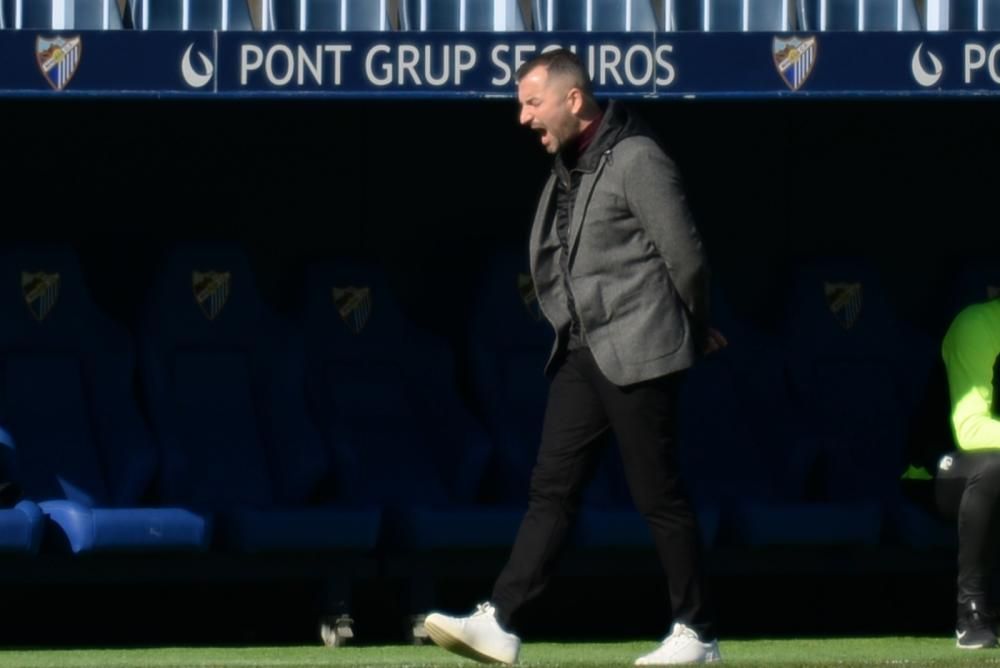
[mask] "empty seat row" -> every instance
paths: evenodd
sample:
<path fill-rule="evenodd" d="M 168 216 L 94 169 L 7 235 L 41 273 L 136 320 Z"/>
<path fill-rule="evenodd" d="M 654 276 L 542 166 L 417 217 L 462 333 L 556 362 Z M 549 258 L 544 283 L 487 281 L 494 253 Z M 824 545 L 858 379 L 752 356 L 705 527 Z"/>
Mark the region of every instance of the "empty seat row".
<path fill-rule="evenodd" d="M 516 529 L 519 513 L 502 509 L 524 502 L 499 484 L 486 483 L 494 456 L 492 442 L 458 396 L 454 358 L 448 346 L 407 322 L 381 275 L 366 264 L 342 261 L 309 269 L 303 322 L 294 325 L 270 312 L 258 297 L 247 258 L 233 245 L 209 244 L 182 247 L 169 253 L 142 305 L 133 337 L 94 306 L 74 252 L 64 248 L 23 248 L 0 255 L 0 272 L 8 289 L 0 292 L 0 422 L 0 473 L 16 478 L 28 500 L 0 513 L 0 551 L 37 551 L 44 524 L 48 546 L 76 553 L 194 551 L 216 548 L 246 552 L 313 550 L 373 550 L 377 540 L 399 549 L 507 545 Z M 494 508 L 486 511 L 474 503 L 490 499 Z"/>
<path fill-rule="evenodd" d="M 364 263 L 342 262 L 310 268 L 301 323 L 290 323 L 270 313 L 257 295 L 246 256 L 228 246 L 201 245 L 171 253 L 142 307 L 134 352 L 129 333 L 94 307 L 72 252 L 17 251 L 0 257 L 7 292 L 0 293 L 0 422 L 0 470 L 16 460 L 26 494 L 60 531 L 72 551 L 206 549 L 212 537 L 233 548 L 251 551 L 373 542 L 380 511 L 388 512 L 387 536 L 405 545 L 503 544 L 517 519 L 515 512 L 474 531 L 479 503 L 507 509 L 524 503 L 545 403 L 546 383 L 541 371 L 551 341 L 521 255 L 493 257 L 468 327 L 468 375 L 479 420 L 473 419 L 457 389 L 456 361 L 448 346 L 409 322 L 379 271 Z M 682 447 L 692 489 L 711 535 L 721 515 L 740 514 L 741 542 L 877 541 L 883 511 L 899 504 L 893 493 L 909 425 L 936 354 L 936 344 L 895 318 L 877 273 L 861 262 L 828 262 L 799 268 L 780 332 L 766 333 L 735 314 L 721 291 L 716 296 L 716 324 L 730 337 L 730 347 L 691 370 L 682 394 Z M 633 511 L 613 447 L 588 493 L 586 507 L 604 519 L 581 522 L 581 534 L 596 542 L 609 513 L 623 513 L 610 540 L 644 542 L 649 536 Z M 963 301 L 988 298 L 1000 285 L 1000 271 L 975 271 L 959 286 L 972 291 Z M 30 506 L 6 511 L 26 547 L 35 546 Z M 793 523 L 782 516 L 812 517 L 815 512 L 843 520 Z M 449 529 L 448 512 L 470 520 L 472 528 Z M 314 527 L 355 527 L 345 534 Z M 142 392 L 131 391 L 136 367 Z"/>
<path fill-rule="evenodd" d="M 523 31 L 530 26 L 518 0 L 399 0 L 397 17 L 392 16 L 391 0 L 129 0 L 121 5 L 118 0 L 0 0 L 0 29 L 46 29 L 113 30 L 131 26 L 140 30 L 253 30 L 255 14 L 262 30 L 389 31 L 396 25 L 406 31 Z M 531 0 L 530 22 L 537 31 L 606 31 L 613 32 L 700 31 L 733 32 L 762 31 L 902 31 L 926 29 L 993 30 L 1000 26 L 1000 0 L 881 0 Z"/>
<path fill-rule="evenodd" d="M 0 294 L 0 411 L 5 429 L 0 442 L 6 474 L 16 478 L 27 501 L 0 513 L 0 548 L 31 552 L 39 548 L 42 523 L 48 547 L 73 553 L 195 551 L 217 548 L 247 552 L 302 550 L 371 550 L 379 531 L 380 511 L 355 500 L 319 504 L 313 497 L 337 496 L 325 484 L 335 467 L 319 432 L 311 428 L 304 393 L 301 337 L 287 336 L 280 320 L 270 316 L 255 298 L 248 268 L 241 257 L 197 248 L 171 255 L 152 290 L 138 326 L 143 335 L 137 348 L 125 328 L 101 313 L 91 299 L 74 253 L 66 249 L 23 249 L 3 255 L 0 266 L 6 290 Z M 136 367 L 140 370 L 142 407 L 134 389 Z"/>

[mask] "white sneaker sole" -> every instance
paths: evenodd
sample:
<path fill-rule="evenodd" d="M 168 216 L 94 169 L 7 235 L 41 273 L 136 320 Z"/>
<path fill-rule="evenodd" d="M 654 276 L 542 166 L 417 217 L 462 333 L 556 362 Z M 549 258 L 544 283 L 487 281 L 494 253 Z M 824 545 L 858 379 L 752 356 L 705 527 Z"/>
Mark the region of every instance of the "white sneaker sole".
<path fill-rule="evenodd" d="M 509 665 L 513 663 L 483 653 L 470 646 L 444 629 L 438 626 L 431 620 L 426 620 L 424 626 L 430 638 L 439 646 L 448 651 L 473 660 L 484 663 L 497 663 Z"/>

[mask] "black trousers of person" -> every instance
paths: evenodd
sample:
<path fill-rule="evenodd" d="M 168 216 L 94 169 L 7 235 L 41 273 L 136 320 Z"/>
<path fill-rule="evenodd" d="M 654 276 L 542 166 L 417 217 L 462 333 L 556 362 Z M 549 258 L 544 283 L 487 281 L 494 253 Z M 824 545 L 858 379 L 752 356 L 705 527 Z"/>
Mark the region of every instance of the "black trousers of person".
<path fill-rule="evenodd" d="M 935 493 L 938 509 L 947 518 L 958 520 L 958 556 L 957 598 L 959 606 L 966 607 L 974 601 L 979 609 L 985 609 L 990 585 L 990 574 L 996 565 L 1000 544 L 1000 452 L 958 452 L 947 455 L 938 466 L 935 483 Z"/>
<path fill-rule="evenodd" d="M 702 550 L 696 517 L 690 505 L 680 479 L 676 455 L 675 420 L 680 373 L 621 388 L 604 378 L 588 348 L 570 350 L 552 378 L 537 461 L 532 473 L 528 509 L 520 527 L 508 562 L 497 580 L 491 597 L 500 625 L 508 627 L 512 616 L 526 603 L 540 594 L 550 579 L 553 567 L 579 508 L 582 493 L 595 468 L 609 428 L 617 437 L 632 499 L 648 523 L 667 579 L 673 618 L 697 630 L 704 640 L 715 636 L 702 569 Z"/>

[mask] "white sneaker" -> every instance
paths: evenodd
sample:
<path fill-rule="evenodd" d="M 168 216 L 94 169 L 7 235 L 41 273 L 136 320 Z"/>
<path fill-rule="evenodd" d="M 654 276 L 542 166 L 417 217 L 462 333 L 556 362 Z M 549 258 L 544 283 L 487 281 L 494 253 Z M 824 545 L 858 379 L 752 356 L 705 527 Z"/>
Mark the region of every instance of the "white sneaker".
<path fill-rule="evenodd" d="M 496 620 L 494 607 L 489 603 L 483 603 L 478 605 L 475 613 L 467 617 L 452 617 L 437 613 L 431 613 L 425 618 L 424 626 L 429 636 L 436 644 L 449 651 L 482 662 L 512 664 L 516 662 L 519 654 L 520 640 L 516 635 L 504 631 Z"/>
<path fill-rule="evenodd" d="M 634 665 L 668 665 L 719 662 L 721 658 L 717 641 L 703 642 L 696 631 L 679 622 L 674 624 L 671 632 L 656 650 L 637 659 Z"/>

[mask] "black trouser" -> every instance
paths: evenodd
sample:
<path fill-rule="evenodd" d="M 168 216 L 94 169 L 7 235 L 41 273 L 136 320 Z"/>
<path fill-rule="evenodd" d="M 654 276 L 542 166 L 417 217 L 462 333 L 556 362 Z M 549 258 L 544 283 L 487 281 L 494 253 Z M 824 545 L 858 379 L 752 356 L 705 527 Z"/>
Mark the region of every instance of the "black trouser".
<path fill-rule="evenodd" d="M 538 458 L 532 473 L 529 504 L 507 564 L 497 580 L 491 600 L 497 611 L 498 621 L 506 627 L 515 611 L 542 591 L 549 580 L 555 560 L 580 506 L 581 493 L 596 465 L 607 429 L 612 429 L 619 443 L 632 499 L 649 524 L 662 565 L 667 574 L 670 601 L 674 619 L 688 624 L 707 640 L 714 637 L 701 568 L 701 548 L 697 522 L 679 478 L 674 431 L 679 374 L 624 387 L 615 386 L 602 375 L 588 348 L 570 351 L 552 379 Z"/>
<path fill-rule="evenodd" d="M 949 454 L 938 467 L 935 484 L 936 501 L 940 512 L 950 519 L 957 518 L 959 539 L 957 593 L 959 606 L 967 606 L 974 601 L 982 610 L 989 591 L 990 575 L 995 565 L 1000 545 L 1000 452 L 964 452 Z"/>

